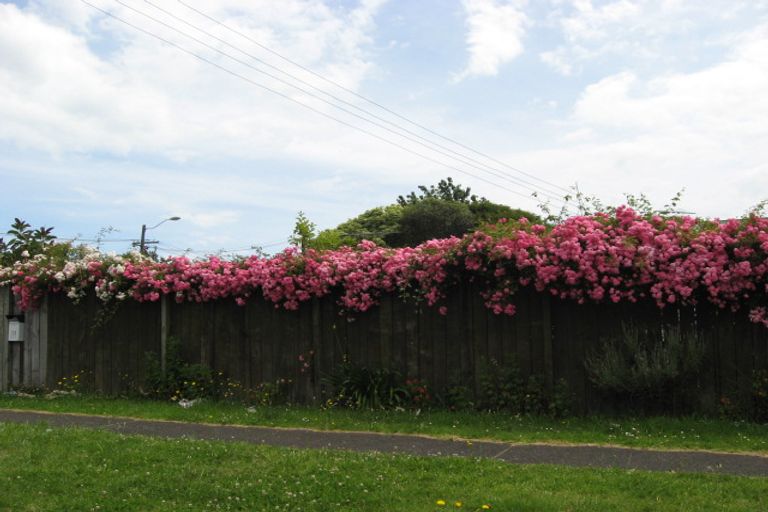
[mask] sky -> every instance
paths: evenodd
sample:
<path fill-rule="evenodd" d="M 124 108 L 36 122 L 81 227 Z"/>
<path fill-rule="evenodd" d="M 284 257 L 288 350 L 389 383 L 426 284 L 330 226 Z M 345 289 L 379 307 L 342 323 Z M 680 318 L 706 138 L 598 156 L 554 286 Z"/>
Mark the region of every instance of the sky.
<path fill-rule="evenodd" d="M 284 247 L 300 209 L 322 230 L 447 176 L 494 201 L 534 211 L 546 199 L 554 209 L 571 186 L 608 204 L 622 204 L 624 193 L 645 194 L 660 206 L 684 188 L 682 209 L 706 217 L 736 217 L 768 196 L 768 1 L 592 0 L 94 0 L 0 1 L 0 223 L 9 226 L 14 217 L 54 228 L 60 238 L 104 239 L 102 250 L 126 251 L 144 224 L 151 226 L 171 216 L 182 217 L 148 232 L 163 254 L 242 253 L 257 245 L 271 253 Z"/>

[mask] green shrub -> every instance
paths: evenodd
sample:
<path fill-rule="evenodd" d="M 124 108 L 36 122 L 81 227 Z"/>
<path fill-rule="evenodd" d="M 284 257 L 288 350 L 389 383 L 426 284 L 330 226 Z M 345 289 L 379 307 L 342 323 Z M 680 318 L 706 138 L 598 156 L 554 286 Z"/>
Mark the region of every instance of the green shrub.
<path fill-rule="evenodd" d="M 549 415 L 555 417 L 562 417 L 569 414 L 572 397 L 566 381 L 560 378 L 550 390 L 541 376 L 531 375 L 528 379 L 524 379 L 518 366 L 513 361 L 503 366 L 493 359 L 488 364 L 484 364 L 479 379 L 480 386 L 478 401 L 478 408 L 487 411 L 504 411 L 516 414 L 539 415 Z"/>
<path fill-rule="evenodd" d="M 467 386 L 458 384 L 454 384 L 446 388 L 442 398 L 442 402 L 444 407 L 451 411 L 460 411 L 474 408 L 475 404 L 473 397 L 472 390 Z"/>
<path fill-rule="evenodd" d="M 405 381 L 399 372 L 387 369 L 371 369 L 364 367 L 356 367 L 346 360 L 333 371 L 333 374 L 326 380 L 332 391 L 332 397 L 328 404 L 334 406 L 341 406 L 362 409 L 377 409 L 409 406 L 411 402 L 411 397 Z"/>
<path fill-rule="evenodd" d="M 81 393 L 87 390 L 92 390 L 93 386 L 93 371 L 87 371 L 83 369 L 69 376 L 64 376 L 57 381 L 55 389 L 70 392 Z"/>
<path fill-rule="evenodd" d="M 548 401 L 548 414 L 553 417 L 560 418 L 568 416 L 572 414 L 572 407 L 574 396 L 566 380 L 561 378 L 556 381 L 553 388 L 551 396 Z"/>
<path fill-rule="evenodd" d="M 752 420 L 763 423 L 768 423 L 768 370 L 754 371 L 752 391 Z"/>
<path fill-rule="evenodd" d="M 428 385 L 427 382 L 422 379 L 414 378 L 404 380 L 405 388 L 411 405 L 418 408 L 430 406 L 432 402 L 433 398 Z"/>
<path fill-rule="evenodd" d="M 523 396 L 521 412 L 525 414 L 536 415 L 543 415 L 549 413 L 549 402 L 548 395 L 543 380 L 538 376 L 529 376 L 529 378 L 526 383 Z"/>
<path fill-rule="evenodd" d="M 461 236 L 470 231 L 476 224 L 468 205 L 460 202 L 454 202 L 433 198 L 429 198 L 404 206 L 399 223 L 399 233 L 392 236 L 395 246 L 415 246 L 431 239 L 438 238 L 446 238 L 452 236 Z"/>
<path fill-rule="evenodd" d="M 245 403 L 252 404 L 265 407 L 280 404 L 286 402 L 289 394 L 289 389 L 293 382 L 292 380 L 280 378 L 272 382 L 263 382 L 250 389 L 242 389 L 240 394 L 242 399 Z"/>
<path fill-rule="evenodd" d="M 522 412 L 525 393 L 525 382 L 517 365 L 513 363 L 502 366 L 493 358 L 490 362 L 481 364 L 481 369 L 479 379 L 479 386 L 478 407 L 483 410 L 494 411 L 508 410 L 514 412 Z"/>
<path fill-rule="evenodd" d="M 585 360 L 585 366 L 591 381 L 601 390 L 617 397 L 628 398 L 639 403 L 645 412 L 661 412 L 670 408 L 674 390 L 684 390 L 701 366 L 704 358 L 704 347 L 693 333 L 683 333 L 676 327 L 668 329 L 660 335 L 640 330 L 636 325 L 624 324 L 621 338 L 604 340 L 600 349 L 589 354 Z"/>
<path fill-rule="evenodd" d="M 180 343 L 172 336 L 167 342 L 165 372 L 163 372 L 160 359 L 155 353 L 146 353 L 147 371 L 145 381 L 145 387 L 141 390 L 142 394 L 153 398 L 177 400 L 185 399 L 189 400 L 203 398 L 219 399 L 232 398 L 240 389 L 240 385 L 224 376 L 223 372 L 217 372 L 204 365 L 187 363 L 181 358 Z"/>

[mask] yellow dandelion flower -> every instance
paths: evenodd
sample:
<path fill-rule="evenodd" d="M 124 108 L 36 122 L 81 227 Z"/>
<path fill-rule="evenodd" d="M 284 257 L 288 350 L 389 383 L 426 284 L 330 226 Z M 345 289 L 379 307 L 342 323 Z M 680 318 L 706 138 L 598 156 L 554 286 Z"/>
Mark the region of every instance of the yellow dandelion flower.
<path fill-rule="evenodd" d="M 439 499 L 437 500 L 436 501 L 436 505 L 442 507 L 446 505 L 446 504 L 445 500 Z"/>
<path fill-rule="evenodd" d="M 491 508 L 491 506 L 487 504 L 483 504 L 481 507 L 482 510 L 490 510 Z"/>
<path fill-rule="evenodd" d="M 454 504 L 456 508 L 461 508 L 463 504 L 461 501 L 456 501 Z"/>

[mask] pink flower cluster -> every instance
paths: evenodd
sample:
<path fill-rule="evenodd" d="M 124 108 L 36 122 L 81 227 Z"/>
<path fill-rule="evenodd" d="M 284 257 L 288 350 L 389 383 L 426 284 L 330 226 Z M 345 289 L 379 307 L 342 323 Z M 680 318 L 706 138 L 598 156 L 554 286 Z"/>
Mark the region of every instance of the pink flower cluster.
<path fill-rule="evenodd" d="M 721 221 L 698 220 L 691 217 L 676 218 L 644 217 L 627 207 L 620 207 L 613 216 L 601 214 L 571 218 L 548 231 L 542 226 L 526 227 L 524 222 L 512 228 L 508 236 L 495 238 L 485 233 L 474 233 L 466 247 L 467 267 L 484 276 L 486 304 L 497 312 L 514 312 L 511 296 L 518 287 L 532 285 L 539 291 L 581 303 L 588 301 L 634 302 L 650 298 L 660 307 L 673 303 L 693 304 L 704 298 L 719 306 L 735 309 L 748 305 L 752 321 L 768 324 L 765 309 L 768 292 L 768 219 L 759 217 Z"/>
<path fill-rule="evenodd" d="M 759 217 L 721 221 L 641 216 L 628 207 L 619 207 L 613 215 L 575 216 L 553 227 L 529 224 L 526 220 L 503 222 L 464 237 L 432 240 L 414 248 L 388 249 L 366 241 L 353 248 L 300 254 L 293 248 L 268 258 L 190 260 L 183 256 L 155 262 L 139 257 L 89 257 L 60 268 L 43 257 L 17 263 L 12 268 L 0 269 L 0 284 L 10 283 L 22 308 L 29 308 L 45 293 L 64 291 L 75 300 L 92 288 L 103 301 L 119 300 L 156 301 L 166 294 L 181 302 L 232 299 L 241 305 L 257 294 L 278 306 L 294 310 L 309 299 L 334 295 L 346 311 L 363 312 L 377 304 L 383 293 L 424 299 L 428 305 L 440 305 L 451 286 L 463 280 L 478 283 L 487 306 L 498 314 L 515 314 L 514 294 L 521 287 L 531 287 L 559 298 L 582 302 L 654 300 L 660 308 L 668 304 L 692 304 L 705 299 L 721 307 L 748 308 L 751 321 L 768 325 L 768 219 Z"/>

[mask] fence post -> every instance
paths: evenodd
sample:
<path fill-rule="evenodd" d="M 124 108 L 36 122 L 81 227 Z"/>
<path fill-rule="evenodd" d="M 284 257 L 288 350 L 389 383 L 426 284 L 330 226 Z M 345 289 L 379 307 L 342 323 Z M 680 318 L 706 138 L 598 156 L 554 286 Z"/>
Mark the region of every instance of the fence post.
<path fill-rule="evenodd" d="M 311 303 L 312 311 L 311 343 L 313 354 L 310 359 L 312 365 L 311 370 L 311 393 L 308 395 L 312 403 L 316 403 L 317 399 L 320 395 L 320 383 L 318 363 L 321 359 L 321 351 L 323 347 L 322 330 L 321 299 L 317 298 L 313 298 Z"/>
<path fill-rule="evenodd" d="M 544 294 L 542 304 L 542 318 L 543 340 L 544 374 L 546 381 L 546 385 L 551 390 L 554 386 L 553 333 L 551 317 L 551 300 L 549 296 Z"/>
<path fill-rule="evenodd" d="M 160 344 L 161 372 L 165 377 L 166 369 L 167 347 L 169 325 L 168 312 L 169 306 L 168 302 L 169 298 L 167 295 L 163 295 L 160 300 L 160 319 L 161 321 Z"/>
<path fill-rule="evenodd" d="M 25 339 L 19 351 L 23 354 L 22 384 L 26 387 L 35 388 L 44 387 L 47 383 L 47 361 L 48 339 L 48 298 L 44 297 L 37 308 L 26 313 L 25 330 Z"/>
<path fill-rule="evenodd" d="M 0 288 L 0 392 L 8 391 L 10 377 L 9 356 L 8 325 L 6 315 L 10 314 L 10 308 L 12 297 L 10 287 Z"/>

